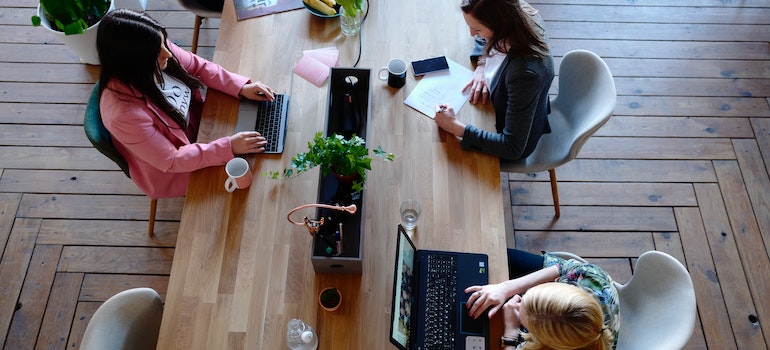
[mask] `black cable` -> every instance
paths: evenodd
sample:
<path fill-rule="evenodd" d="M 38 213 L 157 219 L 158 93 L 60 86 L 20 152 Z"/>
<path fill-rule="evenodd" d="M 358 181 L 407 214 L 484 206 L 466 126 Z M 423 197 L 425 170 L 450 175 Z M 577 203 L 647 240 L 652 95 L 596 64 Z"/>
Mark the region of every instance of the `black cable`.
<path fill-rule="evenodd" d="M 366 11 L 361 21 L 359 28 L 359 44 L 358 57 L 353 67 L 356 68 L 361 58 L 362 52 L 362 44 L 363 46 L 362 40 L 363 34 L 362 36 L 363 26 L 365 21 L 368 16 L 369 8 L 369 0 L 366 0 Z"/>

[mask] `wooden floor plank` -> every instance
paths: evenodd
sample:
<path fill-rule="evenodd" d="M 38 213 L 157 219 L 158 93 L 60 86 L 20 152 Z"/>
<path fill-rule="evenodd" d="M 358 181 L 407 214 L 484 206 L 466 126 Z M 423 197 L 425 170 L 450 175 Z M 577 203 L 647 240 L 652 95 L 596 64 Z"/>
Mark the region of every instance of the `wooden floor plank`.
<path fill-rule="evenodd" d="M 749 322 L 749 315 L 757 315 L 757 310 L 753 304 L 747 275 L 741 262 L 741 257 L 738 251 L 735 235 L 730 225 L 730 221 L 718 184 L 697 184 L 695 185 L 706 235 L 717 275 L 708 275 L 712 279 L 717 279 L 727 308 L 731 327 L 716 327 L 704 330 L 709 346 L 716 349 L 727 348 L 732 348 L 731 342 L 735 342 L 738 349 L 759 349 L 766 348 L 766 343 L 763 337 L 762 330 Z M 718 308 L 710 311 L 717 317 L 722 316 Z M 723 324 L 724 320 L 720 320 L 718 324 Z"/>
<path fill-rule="evenodd" d="M 697 206 L 695 195 L 691 184 L 655 183 L 600 183 L 584 182 L 578 183 L 561 181 L 558 185 L 559 199 L 561 205 L 602 205 L 625 206 L 659 206 L 663 207 L 680 206 Z M 511 186 L 511 204 L 516 205 L 548 205 L 553 204 L 550 183 L 540 182 L 520 182 L 515 187 Z"/>
<path fill-rule="evenodd" d="M 31 169 L 69 169 L 92 170 L 109 170 L 120 171 L 119 167 L 114 162 L 103 155 L 93 147 L 81 148 L 49 147 L 30 147 L 0 146 L 0 167 L 4 168 Z"/>
<path fill-rule="evenodd" d="M 85 171 L 65 170 L 36 170 L 8 169 L 0 181 L 0 191 L 5 192 L 50 193 L 83 194 L 111 194 L 144 195 L 133 181 L 122 172 Z"/>
<path fill-rule="evenodd" d="M 737 158 L 741 172 L 751 204 L 761 236 L 761 240 L 764 242 L 766 251 L 770 254 L 770 178 L 767 171 L 760 154 L 758 146 L 754 140 L 743 139 L 733 141 L 736 149 Z"/>
<path fill-rule="evenodd" d="M 675 213 L 681 234 L 682 246 L 687 257 L 686 264 L 693 282 L 697 302 L 700 306 L 698 310 L 701 329 L 697 330 L 706 338 L 699 338 L 714 348 L 723 349 L 735 348 L 736 344 L 734 340 L 724 297 L 720 287 L 720 280 L 712 258 L 699 252 L 710 251 L 708 241 L 703 239 L 706 234 L 700 211 L 696 208 L 676 208 Z"/>
<path fill-rule="evenodd" d="M 536 230 L 571 231 L 575 230 L 594 231 L 676 231 L 676 224 L 671 208 L 647 207 L 607 207 L 601 206 L 585 207 L 561 206 L 561 217 L 553 223 L 554 210 L 552 206 L 513 206 L 513 211 L 514 230 L 523 230 L 527 231 Z"/>
<path fill-rule="evenodd" d="M 73 323 L 73 318 L 76 312 L 77 304 L 77 299 L 83 280 L 83 274 L 79 273 L 57 273 L 54 280 L 53 289 L 56 293 L 52 293 L 48 301 L 40 332 L 36 344 L 36 349 L 66 349 L 69 333 Z"/>
<path fill-rule="evenodd" d="M 19 219 L 13 228 L 5 246 L 6 251 L 0 260 L 0 283 L 2 283 L 0 290 L 0 335 L 5 343 L 8 338 L 9 333 L 9 329 L 20 302 L 20 295 L 28 270 L 32 268 L 30 264 L 35 247 L 35 240 L 41 220 Z"/>
<path fill-rule="evenodd" d="M 146 196 L 116 195 L 100 195 L 96 196 L 59 194 L 24 194 L 16 217 L 76 219 L 109 219 L 132 220 L 148 220 L 150 199 Z M 176 221 L 180 220 L 184 197 L 159 199 L 157 207 L 156 220 L 169 220 Z"/>
<path fill-rule="evenodd" d="M 627 159 L 576 159 L 557 168 L 557 181 L 629 182 L 688 182 L 692 183 L 707 182 L 716 182 L 716 176 L 711 162 L 707 160 L 649 160 Z M 509 181 L 549 181 L 548 171 L 528 174 L 507 173 Z"/>
<path fill-rule="evenodd" d="M 48 300 L 51 294 L 56 270 L 56 265 L 61 253 L 62 247 L 50 245 L 36 245 L 30 261 L 28 272 L 17 300 L 17 309 L 13 316 L 5 343 L 5 349 L 34 349 L 39 333 Z"/>
<path fill-rule="evenodd" d="M 88 324 L 92 316 L 103 302 L 78 302 L 69 335 L 67 344 L 69 349 L 79 349 L 82 338 Z"/>
<path fill-rule="evenodd" d="M 143 287 L 151 288 L 157 291 L 164 300 L 168 284 L 169 275 L 137 275 L 115 274 L 99 274 L 89 273 L 85 275 L 80 294 L 76 299 L 81 302 L 102 302 L 106 300 L 110 297 L 124 290 Z"/>
<path fill-rule="evenodd" d="M 175 247 L 176 239 L 179 226 L 179 222 L 156 222 L 153 236 L 149 237 L 147 233 L 147 223 L 142 221 L 102 220 L 68 220 L 44 219 L 37 237 L 37 244 L 52 244 L 82 246 L 94 246 L 99 245 L 103 246 L 150 247 Z"/>
<path fill-rule="evenodd" d="M 58 271 L 65 272 L 104 273 L 129 274 L 135 273 L 169 275 L 174 249 L 170 248 L 117 247 L 79 246 L 68 246 L 63 249 Z"/>
<path fill-rule="evenodd" d="M 637 257 L 644 252 L 656 249 L 651 232 L 599 232 L 581 231 L 577 232 L 533 231 L 517 231 L 515 249 L 533 252 L 546 251 L 567 251 L 588 259 L 603 257 Z"/>
<path fill-rule="evenodd" d="M 706 137 L 723 138 L 752 138 L 754 135 L 748 118 L 683 117 L 644 117 L 614 116 L 596 132 L 595 136 L 657 137 L 671 137 L 702 138 Z"/>
<path fill-rule="evenodd" d="M 660 138 L 599 137 L 594 137 L 588 140 L 579 154 L 580 158 L 609 158 L 632 159 L 687 159 L 692 160 L 715 159 L 736 159 L 730 139 L 721 138 L 717 139 L 697 138 L 682 139 Z"/>
<path fill-rule="evenodd" d="M 8 239 L 12 231 L 16 214 L 21 198 L 21 194 L 5 193 L 0 193 L 0 259 L 2 259 L 6 250 Z M 4 174 L 4 170 L 0 170 L 0 176 Z"/>
<path fill-rule="evenodd" d="M 770 280 L 767 273 L 770 269 L 770 259 L 766 250 L 756 248 L 763 247 L 763 238 L 757 223 L 745 185 L 736 161 L 714 161 L 721 191 L 730 220 L 731 226 L 747 278 L 756 310 L 755 318 L 762 319 L 770 316 L 770 298 L 763 297 L 770 289 Z M 756 322 L 762 329 L 765 343 L 770 343 L 770 324 Z M 767 215 L 766 211 L 760 215 Z"/>

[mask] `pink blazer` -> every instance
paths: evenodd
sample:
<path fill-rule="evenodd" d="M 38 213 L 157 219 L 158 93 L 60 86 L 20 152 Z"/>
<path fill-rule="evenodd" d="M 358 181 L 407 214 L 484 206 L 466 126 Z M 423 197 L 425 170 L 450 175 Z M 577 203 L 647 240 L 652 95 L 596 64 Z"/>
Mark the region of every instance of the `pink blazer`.
<path fill-rule="evenodd" d="M 103 122 L 112 135 L 114 144 L 118 150 L 127 160 L 131 177 L 138 187 L 151 198 L 164 198 L 184 196 L 188 185 L 190 173 L 195 170 L 211 166 L 222 165 L 234 157 L 229 137 L 223 137 L 210 143 L 191 143 L 183 130 L 159 108 L 144 98 L 140 92 L 116 80 L 110 80 L 101 95 L 100 110 Z M 250 80 L 246 77 L 229 72 L 220 66 L 195 55 L 178 47 L 169 41 L 168 45 L 179 63 L 191 74 L 199 78 L 204 85 L 235 97 L 239 96 L 240 89 Z"/>

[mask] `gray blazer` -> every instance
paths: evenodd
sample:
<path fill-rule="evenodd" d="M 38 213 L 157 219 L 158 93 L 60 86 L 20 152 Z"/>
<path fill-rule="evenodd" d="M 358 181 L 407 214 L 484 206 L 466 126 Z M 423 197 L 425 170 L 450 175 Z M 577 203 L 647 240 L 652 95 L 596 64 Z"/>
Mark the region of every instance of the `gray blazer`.
<path fill-rule="evenodd" d="M 509 55 L 503 62 L 492 81 L 490 97 L 495 110 L 496 120 L 496 133 L 481 130 L 471 125 L 466 126 L 461 144 L 464 148 L 492 154 L 502 158 L 513 160 L 525 158 L 534 150 L 541 135 L 550 132 L 547 117 L 550 111 L 548 94 L 554 75 L 553 61 L 551 55 L 543 60 L 533 57 L 514 57 Z"/>

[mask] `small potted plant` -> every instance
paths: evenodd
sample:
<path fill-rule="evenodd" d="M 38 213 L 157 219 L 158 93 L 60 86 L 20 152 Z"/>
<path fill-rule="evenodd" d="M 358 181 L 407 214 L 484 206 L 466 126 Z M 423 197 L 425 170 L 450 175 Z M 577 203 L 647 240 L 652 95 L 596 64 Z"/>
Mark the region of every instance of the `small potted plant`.
<path fill-rule="evenodd" d="M 371 161 L 370 150 L 366 147 L 365 142 L 362 138 L 354 135 L 348 139 L 340 135 L 336 134 L 326 137 L 319 131 L 312 141 L 308 143 L 308 151 L 300 153 L 293 157 L 291 161 L 291 167 L 283 170 L 283 172 L 271 171 L 267 173 L 268 177 L 276 179 L 282 175 L 288 178 L 302 173 L 320 165 L 322 175 L 334 174 L 340 182 L 352 181 L 352 190 L 356 193 L 362 191 L 366 180 L 366 172 L 371 169 Z M 392 161 L 394 157 L 393 153 L 384 152 L 380 146 L 372 151 L 374 156 L 384 161 Z"/>
<path fill-rule="evenodd" d="M 96 36 L 97 26 L 102 17 L 113 8 L 113 0 L 40 0 L 36 15 L 32 16 L 31 21 L 34 26 L 42 26 L 58 35 L 60 39 L 78 55 L 83 63 L 92 64 L 99 64 L 98 55 L 96 49 Z"/>
<path fill-rule="evenodd" d="M 324 310 L 329 311 L 334 311 L 338 309 L 341 304 L 341 295 L 338 289 L 334 287 L 330 287 L 323 289 L 319 295 L 319 303 Z"/>

